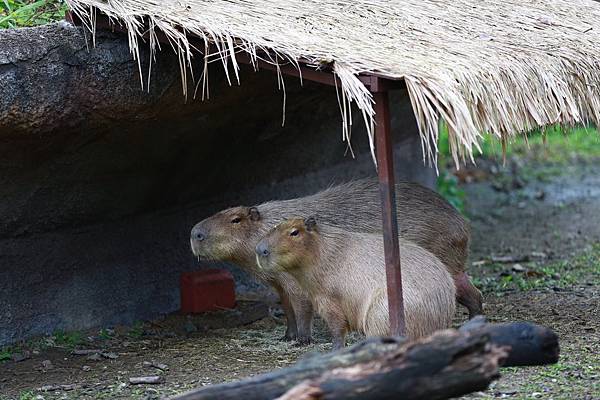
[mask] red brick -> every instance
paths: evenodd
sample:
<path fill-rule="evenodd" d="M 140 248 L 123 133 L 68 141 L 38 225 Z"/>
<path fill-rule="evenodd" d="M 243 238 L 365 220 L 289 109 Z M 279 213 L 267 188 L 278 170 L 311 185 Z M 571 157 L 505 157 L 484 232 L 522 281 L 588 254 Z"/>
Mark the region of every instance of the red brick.
<path fill-rule="evenodd" d="M 198 271 L 182 273 L 180 278 L 181 300 L 181 311 L 184 313 L 196 313 L 219 310 L 225 308 L 235 308 L 235 299 L 234 282 L 233 277 L 229 271 L 221 269 L 208 269 Z"/>

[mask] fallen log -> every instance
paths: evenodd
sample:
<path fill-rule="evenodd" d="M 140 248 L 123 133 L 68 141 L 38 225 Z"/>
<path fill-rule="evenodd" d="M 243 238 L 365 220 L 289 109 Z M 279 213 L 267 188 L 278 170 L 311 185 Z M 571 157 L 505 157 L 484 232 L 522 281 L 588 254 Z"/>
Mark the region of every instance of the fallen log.
<path fill-rule="evenodd" d="M 500 324 L 485 324 L 481 318 L 467 324 L 460 330 L 446 330 L 417 341 L 408 341 L 402 338 L 372 338 L 348 348 L 339 351 L 308 358 L 299 362 L 295 366 L 240 381 L 201 388 L 176 397 L 173 400 L 236 399 L 241 398 L 252 400 L 278 399 L 445 399 L 485 389 L 499 374 L 499 367 L 517 365 L 538 365 L 556 362 L 558 358 L 558 339 L 550 329 L 528 323 Z"/>
<path fill-rule="evenodd" d="M 490 342 L 497 346 L 506 346 L 510 348 L 507 359 L 503 361 L 503 366 L 524 366 L 552 364 L 558 361 L 559 353 L 559 345 L 557 335 L 550 329 L 537 325 L 524 322 L 520 322 L 499 324 L 487 324 L 484 316 L 477 316 L 461 327 L 459 331 L 466 332 L 488 334 L 490 337 Z"/>

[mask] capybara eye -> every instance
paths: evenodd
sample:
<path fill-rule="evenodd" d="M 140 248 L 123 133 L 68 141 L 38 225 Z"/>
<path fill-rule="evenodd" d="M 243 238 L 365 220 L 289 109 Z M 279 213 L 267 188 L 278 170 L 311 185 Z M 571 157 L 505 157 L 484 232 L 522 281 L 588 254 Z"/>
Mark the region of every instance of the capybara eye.
<path fill-rule="evenodd" d="M 295 229 L 290 232 L 290 236 L 298 236 L 299 232 L 297 229 Z"/>
<path fill-rule="evenodd" d="M 231 222 L 232 224 L 236 224 L 241 222 L 241 218 L 240 217 L 236 217 L 232 219 Z"/>

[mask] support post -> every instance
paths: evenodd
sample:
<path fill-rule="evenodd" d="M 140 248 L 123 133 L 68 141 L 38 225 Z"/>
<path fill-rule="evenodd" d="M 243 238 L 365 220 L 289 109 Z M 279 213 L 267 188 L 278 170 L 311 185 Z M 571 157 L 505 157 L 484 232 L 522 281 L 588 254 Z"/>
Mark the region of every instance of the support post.
<path fill-rule="evenodd" d="M 406 332 L 401 273 L 401 267 L 396 208 L 395 183 L 393 160 L 393 144 L 391 135 L 388 91 L 377 91 L 373 93 L 375 102 L 375 120 L 376 124 L 375 135 L 377 165 L 382 206 L 383 230 L 389 314 L 391 334 L 397 336 L 404 336 Z"/>

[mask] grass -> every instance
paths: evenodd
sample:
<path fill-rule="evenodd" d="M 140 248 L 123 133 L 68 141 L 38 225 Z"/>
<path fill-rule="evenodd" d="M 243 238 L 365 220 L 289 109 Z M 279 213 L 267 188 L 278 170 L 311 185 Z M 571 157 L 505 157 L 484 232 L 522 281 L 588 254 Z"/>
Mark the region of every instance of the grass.
<path fill-rule="evenodd" d="M 523 291 L 545 289 L 559 290 L 582 283 L 600 281 L 600 243 L 596 243 L 580 255 L 570 260 L 554 262 L 546 265 L 534 262 L 520 263 L 526 271 L 518 272 L 512 270 L 512 264 L 490 264 L 481 269 L 485 277 L 474 279 L 474 284 L 486 293 L 495 293 L 499 295 L 503 292 L 510 291 Z"/>
<path fill-rule="evenodd" d="M 34 400 L 36 397 L 37 396 L 35 392 L 31 390 L 26 390 L 28 391 L 24 391 L 19 394 L 19 400 Z"/>
<path fill-rule="evenodd" d="M 543 132 L 538 130 L 514 137 L 506 144 L 506 157 L 515 155 L 538 161 L 548 161 L 559 164 L 569 163 L 576 157 L 587 160 L 600 158 L 600 135 L 596 128 L 590 127 L 570 127 L 550 126 Z M 482 154 L 475 154 L 475 159 L 481 158 L 502 159 L 502 144 L 498 139 L 488 134 L 484 134 L 481 143 Z M 439 152 L 439 165 L 445 167 L 451 163 L 448 136 L 448 131 L 446 125 L 440 125 Z"/>
<path fill-rule="evenodd" d="M 0 0 L 0 29 L 2 29 L 37 26 L 64 19 L 64 16 L 68 6 L 61 0 Z"/>
<path fill-rule="evenodd" d="M 57 331 L 52 335 L 51 339 L 53 339 L 54 346 L 60 347 L 64 347 L 70 349 L 72 349 L 86 342 L 83 333 L 77 331 L 69 332 Z"/>
<path fill-rule="evenodd" d="M 576 160 L 591 161 L 600 159 L 600 135 L 595 128 L 585 127 L 562 128 L 558 126 L 553 126 L 546 129 L 544 133 L 537 131 L 515 137 L 506 145 L 506 159 L 514 157 L 528 161 L 520 171 L 520 176 L 526 180 L 548 181 L 553 177 L 565 172 L 564 167 L 570 165 Z M 447 126 L 441 125 L 438 145 L 440 173 L 437 180 L 437 190 L 444 198 L 458 209 L 464 215 L 466 201 L 464 192 L 460 188 L 458 180 L 451 172 L 454 166 L 450 153 Z M 502 165 L 503 158 L 501 142 L 490 135 L 484 135 L 481 143 L 482 153 L 475 156 L 476 161 L 484 158 L 494 160 Z M 500 164 L 499 168 L 500 174 L 494 178 L 501 184 L 502 179 L 512 180 L 513 176 L 501 174 L 505 171 Z"/>
<path fill-rule="evenodd" d="M 144 333 L 144 323 L 139 321 L 134 323 L 134 324 L 129 330 L 127 334 L 130 337 L 134 339 L 138 339 L 142 337 Z"/>
<path fill-rule="evenodd" d="M 113 334 L 111 330 L 104 328 L 99 331 L 98 338 L 104 340 L 109 340 L 112 338 Z"/>
<path fill-rule="evenodd" d="M 587 159 L 600 158 L 600 136 L 595 128 L 585 127 L 562 128 L 558 126 L 553 126 L 546 129 L 545 133 L 535 131 L 525 135 L 520 135 L 507 144 L 506 155 L 526 156 L 530 159 L 538 161 L 550 161 L 559 164 L 569 163 L 576 157 Z M 485 135 L 482 145 L 483 156 L 498 158 L 502 158 L 502 147 L 500 142 L 489 135 Z"/>
<path fill-rule="evenodd" d="M 14 351 L 12 347 L 2 347 L 4 348 L 0 348 L 0 363 L 7 361 L 11 359 Z"/>
<path fill-rule="evenodd" d="M 518 385 L 518 392 L 509 397 L 513 399 L 531 399 L 535 398 L 546 399 L 563 399 L 567 400 L 584 398 L 597 399 L 600 394 L 600 366 L 598 362 L 598 357 L 593 348 L 588 348 L 573 344 L 565 347 L 563 342 L 561 353 L 561 359 L 557 364 L 541 367 L 528 367 L 526 380 Z M 524 374 L 521 368 L 507 368 L 502 370 L 502 375 L 507 376 Z M 498 396 L 488 392 L 484 398 L 497 398 Z M 577 397 L 577 394 L 590 393 L 592 397 Z"/>
<path fill-rule="evenodd" d="M 585 321 L 590 330 L 570 330 L 562 325 L 564 320 L 568 325 L 571 321 L 568 317 L 555 322 L 551 313 L 545 311 L 543 307 L 532 313 L 535 308 L 529 309 L 526 315 L 544 325 L 552 327 L 559 335 L 561 349 L 559 362 L 553 365 L 523 368 L 506 368 L 501 370 L 502 379 L 492 384 L 490 390 L 467 397 L 481 399 L 507 398 L 514 399 L 550 399 L 557 400 L 586 399 L 600 399 L 600 356 L 598 352 L 598 321 L 593 307 L 589 310 L 590 314 L 580 314 L 574 313 L 573 318 L 578 321 Z M 600 243 L 595 243 L 580 254 L 566 261 L 539 263 L 521 263 L 529 273 L 512 271 L 512 264 L 506 265 L 494 264 L 482 266 L 479 271 L 484 278 L 476 282 L 488 298 L 497 295 L 501 298 L 510 291 L 514 293 L 499 303 L 504 306 L 510 305 L 513 300 L 528 299 L 526 292 L 531 291 L 558 290 L 576 291 L 584 285 L 597 286 L 600 281 Z M 567 314 L 574 309 L 567 306 L 566 310 L 559 310 Z M 581 315 L 587 315 L 590 320 L 581 320 Z M 593 297 L 586 297 L 589 301 L 593 301 Z M 581 326 L 577 323 L 569 326 Z"/>

